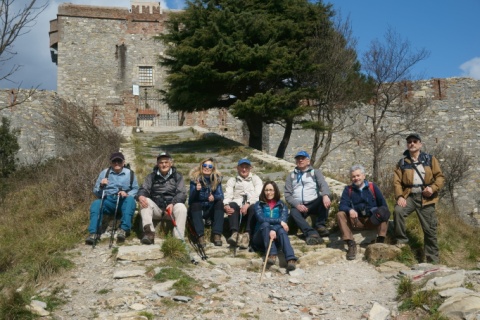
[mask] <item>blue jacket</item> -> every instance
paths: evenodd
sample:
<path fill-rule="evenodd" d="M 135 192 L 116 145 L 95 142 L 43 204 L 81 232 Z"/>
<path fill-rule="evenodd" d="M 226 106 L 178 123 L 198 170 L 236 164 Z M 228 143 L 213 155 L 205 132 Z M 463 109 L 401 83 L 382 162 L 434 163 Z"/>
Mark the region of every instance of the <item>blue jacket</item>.
<path fill-rule="evenodd" d="M 129 196 L 135 196 L 139 189 L 139 187 L 136 175 L 134 175 L 134 179 L 131 188 L 130 185 L 130 178 L 131 170 L 124 167 L 121 172 L 117 174 L 117 173 L 111 169 L 108 178 L 108 183 L 105 187 L 105 195 L 113 195 L 119 192 L 120 188 L 124 191 L 128 193 Z M 96 198 L 101 198 L 102 194 L 102 190 L 100 188 L 100 183 L 103 178 L 105 178 L 108 168 L 103 170 L 98 177 L 95 185 L 93 189 L 93 193 L 98 197 Z"/>
<path fill-rule="evenodd" d="M 189 205 L 195 202 L 201 202 L 204 207 L 207 207 L 210 203 L 208 200 L 209 194 L 213 194 L 214 198 L 214 202 L 219 200 L 223 201 L 224 197 L 221 182 L 218 185 L 216 189 L 212 191 L 210 185 L 210 178 L 205 178 L 207 184 L 202 186 L 201 190 L 196 190 L 196 186 L 197 182 L 192 180 L 190 182 L 190 195 L 188 201 Z"/>
<path fill-rule="evenodd" d="M 369 188 L 369 182 L 365 180 L 363 188 L 359 189 L 353 184 L 345 187 L 342 194 L 339 207 L 339 211 L 342 211 L 347 213 L 353 208 L 361 216 L 369 216 L 372 214 L 371 209 L 383 206 L 388 207 L 386 202 L 381 192 L 377 186 L 371 182 L 370 182 L 373 186 L 375 193 L 375 198 L 374 196 Z M 365 212 L 365 215 L 361 214 Z"/>
<path fill-rule="evenodd" d="M 257 231 L 262 223 L 269 222 L 271 230 L 278 230 L 281 226 L 281 222 L 287 222 L 288 218 L 288 209 L 285 203 L 280 199 L 275 205 L 273 209 L 270 209 L 270 207 L 267 203 L 260 201 L 256 202 L 254 208 L 257 221 L 255 231 Z"/>

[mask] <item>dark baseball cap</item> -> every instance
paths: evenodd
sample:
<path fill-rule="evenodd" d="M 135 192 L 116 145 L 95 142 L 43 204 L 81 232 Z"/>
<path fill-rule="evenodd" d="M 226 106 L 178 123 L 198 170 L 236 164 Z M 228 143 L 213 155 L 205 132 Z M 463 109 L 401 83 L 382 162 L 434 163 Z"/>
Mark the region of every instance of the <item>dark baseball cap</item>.
<path fill-rule="evenodd" d="M 161 152 L 157 157 L 157 162 L 160 158 L 165 157 L 171 159 L 172 159 L 171 155 L 167 152 Z"/>
<path fill-rule="evenodd" d="M 123 162 L 125 159 L 124 155 L 120 152 L 115 152 L 113 153 L 112 153 L 110 157 L 110 161 L 112 161 L 116 159 L 121 159 Z"/>
<path fill-rule="evenodd" d="M 413 133 L 409 134 L 406 138 L 406 140 L 409 140 L 411 138 L 417 139 L 417 140 L 421 141 L 421 138 L 419 134 L 417 133 Z"/>
<path fill-rule="evenodd" d="M 385 222 L 389 220 L 391 214 L 388 208 L 384 206 L 380 207 L 371 209 L 372 214 L 370 217 L 371 222 L 375 225 L 379 225 L 380 223 Z"/>

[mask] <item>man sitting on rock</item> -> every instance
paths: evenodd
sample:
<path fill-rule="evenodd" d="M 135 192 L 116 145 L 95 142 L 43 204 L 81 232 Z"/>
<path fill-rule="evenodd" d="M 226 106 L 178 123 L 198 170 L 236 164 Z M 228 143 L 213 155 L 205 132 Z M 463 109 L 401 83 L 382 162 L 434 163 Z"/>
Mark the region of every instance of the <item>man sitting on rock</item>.
<path fill-rule="evenodd" d="M 168 212 L 172 215 L 169 219 L 175 219 L 178 229 L 174 228 L 173 233 L 176 238 L 183 239 L 187 214 L 187 209 L 185 205 L 186 199 L 186 190 L 184 180 L 182 174 L 177 171 L 173 164 L 173 159 L 169 153 L 163 152 L 157 156 L 157 165 L 152 173 L 147 176 L 137 195 L 137 199 L 141 206 L 141 213 L 144 236 L 140 241 L 144 244 L 154 244 L 155 230 L 152 219 L 159 220 Z"/>
<path fill-rule="evenodd" d="M 377 234 L 376 243 L 384 243 L 388 227 L 388 222 L 390 214 L 387 204 L 379 188 L 374 184 L 365 180 L 365 170 L 363 166 L 359 165 L 355 165 L 350 168 L 350 176 L 352 184 L 345 187 L 342 194 L 337 215 L 337 220 L 341 233 L 341 237 L 349 247 L 346 255 L 347 260 L 354 260 L 356 257 L 357 248 L 353 237 L 352 230 L 377 229 Z"/>
<path fill-rule="evenodd" d="M 291 205 L 291 209 L 290 213 L 296 224 L 302 231 L 306 239 L 307 245 L 314 245 L 323 243 L 322 237 L 328 236 L 329 232 L 326 226 L 328 214 L 328 210 L 331 204 L 329 196 L 330 192 L 328 185 L 322 173 L 319 169 L 314 169 L 310 164 L 310 155 L 305 151 L 300 151 L 295 155 L 296 167 L 287 177 L 285 187 L 285 199 Z M 317 220 L 315 224 L 315 229 L 306 221 L 306 217 L 310 215 L 317 215 Z"/>
<path fill-rule="evenodd" d="M 258 200 L 263 187 L 263 182 L 257 175 L 251 173 L 252 166 L 250 160 L 246 159 L 240 159 L 237 164 L 237 176 L 230 178 L 227 182 L 224 197 L 224 210 L 228 217 L 230 226 L 231 236 L 227 242 L 232 246 L 238 246 L 243 249 L 247 249 L 250 242 L 252 220 L 255 215 L 254 205 Z M 246 232 L 242 234 L 240 224 L 240 214 L 243 216 L 242 221 L 246 222 Z"/>

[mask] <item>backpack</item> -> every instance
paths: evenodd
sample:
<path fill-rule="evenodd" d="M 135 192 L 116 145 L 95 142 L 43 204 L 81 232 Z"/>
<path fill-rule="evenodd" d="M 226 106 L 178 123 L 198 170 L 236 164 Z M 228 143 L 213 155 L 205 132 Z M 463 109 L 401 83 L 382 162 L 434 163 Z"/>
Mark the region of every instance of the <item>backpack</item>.
<path fill-rule="evenodd" d="M 368 188 L 372 194 L 375 201 L 376 199 L 376 195 L 373 182 L 369 182 L 368 187 Z M 350 185 L 349 188 L 348 194 L 351 199 L 351 197 L 352 192 L 353 188 L 352 185 Z"/>
<path fill-rule="evenodd" d="M 424 153 L 421 153 L 419 159 L 420 163 L 424 166 L 428 166 L 431 167 L 432 159 L 432 155 Z M 405 158 L 401 158 L 398 163 L 399 168 L 403 171 L 407 169 L 412 169 L 413 167 L 413 162 L 411 163 L 407 163 L 405 162 Z"/>
<path fill-rule="evenodd" d="M 315 170 L 318 170 L 314 168 L 304 173 L 306 174 L 310 174 L 315 182 L 316 186 L 316 191 L 318 195 L 320 192 L 320 190 L 316 175 L 315 174 Z M 291 176 L 292 182 L 295 178 L 295 171 L 292 171 L 291 174 Z"/>
<path fill-rule="evenodd" d="M 134 179 L 134 171 L 130 169 L 130 165 L 128 164 L 123 166 L 126 168 L 130 170 L 130 190 L 132 190 L 133 183 Z M 105 177 L 107 180 L 110 173 L 111 169 L 111 167 L 110 166 L 107 170 L 106 175 L 105 173 Z"/>

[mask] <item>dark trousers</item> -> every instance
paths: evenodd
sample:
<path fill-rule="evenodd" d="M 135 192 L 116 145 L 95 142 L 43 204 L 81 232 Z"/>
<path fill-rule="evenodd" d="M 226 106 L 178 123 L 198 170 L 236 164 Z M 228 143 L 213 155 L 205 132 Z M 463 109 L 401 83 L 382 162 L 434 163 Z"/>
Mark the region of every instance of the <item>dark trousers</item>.
<path fill-rule="evenodd" d="M 212 233 L 221 235 L 223 232 L 224 212 L 223 207 L 223 203 L 220 199 L 212 203 L 208 206 L 203 206 L 201 202 L 195 202 L 190 205 L 190 214 L 193 225 L 198 236 L 204 236 L 204 223 L 203 219 L 212 219 Z"/>
<path fill-rule="evenodd" d="M 234 209 L 234 213 L 228 216 L 229 224 L 231 232 L 236 232 L 241 231 L 241 226 L 239 226 L 240 218 L 240 207 L 236 202 L 232 202 L 228 205 Z M 245 231 L 251 236 L 255 226 L 256 222 L 254 207 L 254 205 L 250 205 L 247 211 L 247 214 L 242 216 L 242 225 L 245 226 Z"/>
<path fill-rule="evenodd" d="M 297 226 L 300 228 L 305 236 L 306 237 L 313 235 L 319 236 L 318 232 L 314 229 L 318 229 L 320 227 L 326 227 L 326 223 L 328 216 L 328 209 L 324 206 L 323 201 L 323 197 L 320 196 L 315 200 L 311 202 L 304 205 L 308 208 L 308 212 L 302 213 L 292 206 L 290 213 Z M 306 218 L 310 215 L 314 215 L 317 214 L 317 219 L 315 223 L 315 228 L 308 224 Z"/>
<path fill-rule="evenodd" d="M 276 239 L 272 243 L 269 255 L 278 255 L 278 251 L 280 250 L 284 253 L 286 261 L 293 260 L 297 260 L 294 254 L 294 251 L 289 240 L 287 232 L 280 226 L 279 228 L 275 228 L 276 234 Z M 259 251 L 266 252 L 268 248 L 270 240 L 269 234 L 272 229 L 268 222 L 263 222 L 253 236 L 252 242 L 252 246 L 254 250 Z"/>

